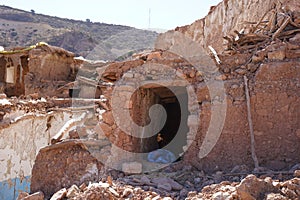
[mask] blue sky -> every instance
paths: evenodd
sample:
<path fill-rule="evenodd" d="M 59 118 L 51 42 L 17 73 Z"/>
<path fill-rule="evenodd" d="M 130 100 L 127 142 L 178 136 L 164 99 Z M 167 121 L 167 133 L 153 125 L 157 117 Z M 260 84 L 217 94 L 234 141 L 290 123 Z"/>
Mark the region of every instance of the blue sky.
<path fill-rule="evenodd" d="M 4 5 L 29 11 L 32 9 L 37 13 L 73 19 L 84 20 L 89 19 L 94 22 L 99 22 L 132 26 L 138 28 L 149 28 L 149 8 L 151 11 L 150 28 L 173 29 L 177 26 L 180 26 L 190 24 L 196 20 L 202 18 L 208 13 L 210 7 L 217 4 L 222 0 L 143 0 L 87 0 L 83 1 L 59 0 L 0 0 L 0 5 Z"/>

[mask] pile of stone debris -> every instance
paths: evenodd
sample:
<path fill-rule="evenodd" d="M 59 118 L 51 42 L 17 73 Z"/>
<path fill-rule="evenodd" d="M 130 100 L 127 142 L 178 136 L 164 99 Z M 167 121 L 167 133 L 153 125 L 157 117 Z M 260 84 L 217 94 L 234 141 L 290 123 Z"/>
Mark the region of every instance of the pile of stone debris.
<path fill-rule="evenodd" d="M 216 200 L 223 199 L 233 200 L 238 199 L 283 199 L 297 199 L 300 195 L 300 164 L 293 166 L 289 171 L 277 172 L 265 169 L 256 169 L 251 173 L 247 167 L 243 165 L 234 167 L 230 173 L 226 173 L 218 171 L 213 174 L 209 175 L 197 170 L 190 166 L 179 164 L 172 164 L 161 171 L 149 174 L 137 175 L 129 175 L 125 176 L 123 172 L 110 171 L 97 182 L 86 184 L 84 183 L 79 186 L 73 185 L 68 188 L 63 188 L 52 195 L 51 200 L 60 200 L 64 199 L 81 200 L 114 199 L 147 199 L 156 200 L 185 199 L 189 200 L 204 199 L 212 199 Z M 24 192 L 19 194 L 18 200 L 24 199 L 29 200 L 43 200 L 45 197 L 41 191 L 30 195 Z"/>
<path fill-rule="evenodd" d="M 245 75 L 252 76 L 259 68 L 262 63 L 273 61 L 295 60 L 299 58 L 300 26 L 300 12 L 284 12 L 275 8 L 264 14 L 262 18 L 257 22 L 249 22 L 251 25 L 250 30 L 246 30 L 234 31 L 234 35 L 225 36 L 224 39 L 227 40 L 227 48 L 220 54 L 218 56 L 221 62 L 220 69 L 223 76 L 219 78 L 223 80 L 233 79 L 237 77 Z"/>

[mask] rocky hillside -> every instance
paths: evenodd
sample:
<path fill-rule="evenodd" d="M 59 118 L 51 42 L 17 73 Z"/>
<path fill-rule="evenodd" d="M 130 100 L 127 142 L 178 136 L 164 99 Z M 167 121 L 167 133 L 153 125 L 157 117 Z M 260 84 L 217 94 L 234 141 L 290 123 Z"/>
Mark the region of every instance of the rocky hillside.
<path fill-rule="evenodd" d="M 92 59 L 113 60 L 134 51 L 142 49 L 152 48 L 155 40 L 158 34 L 156 32 L 141 30 L 126 26 L 90 22 L 88 19 L 85 21 L 80 21 L 49 16 L 40 14 L 36 14 L 33 10 L 30 12 L 20 10 L 5 6 L 0 6 L 0 46 L 8 47 L 23 46 L 28 46 L 36 43 L 42 41 L 46 42 L 54 46 L 58 46 L 73 52 L 78 55 Z"/>

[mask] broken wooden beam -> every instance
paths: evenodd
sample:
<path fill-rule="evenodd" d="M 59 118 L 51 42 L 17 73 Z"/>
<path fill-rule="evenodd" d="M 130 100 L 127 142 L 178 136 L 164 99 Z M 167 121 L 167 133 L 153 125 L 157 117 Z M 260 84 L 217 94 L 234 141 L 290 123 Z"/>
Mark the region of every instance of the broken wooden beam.
<path fill-rule="evenodd" d="M 54 144 L 61 141 L 64 136 L 65 135 L 74 127 L 80 125 L 84 120 L 87 114 L 87 112 L 86 112 L 82 114 L 80 114 L 82 115 L 77 118 L 69 120 L 58 132 L 56 135 L 51 138 L 51 144 Z"/>
<path fill-rule="evenodd" d="M 276 32 L 273 34 L 272 39 L 273 40 L 275 40 L 278 36 L 286 27 L 290 22 L 291 20 L 292 19 L 288 16 L 286 19 Z"/>

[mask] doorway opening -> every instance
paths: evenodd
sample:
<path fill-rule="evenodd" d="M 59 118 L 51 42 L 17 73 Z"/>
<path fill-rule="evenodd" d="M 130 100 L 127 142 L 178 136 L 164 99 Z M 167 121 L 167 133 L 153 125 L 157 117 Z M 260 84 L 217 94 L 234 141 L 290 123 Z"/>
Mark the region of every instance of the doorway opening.
<path fill-rule="evenodd" d="M 151 121 L 149 114 L 149 109 L 155 104 L 160 104 L 164 109 L 167 115 L 164 125 L 163 115 L 156 115 L 151 119 L 155 121 L 150 123 L 154 125 L 146 130 L 147 133 L 140 133 L 145 135 L 146 134 L 152 136 L 141 139 L 139 150 L 144 153 L 147 153 L 159 149 L 165 149 L 173 153 L 178 158 L 183 152 L 183 147 L 187 145 L 187 133 L 189 132 L 189 128 L 187 124 L 187 120 L 189 115 L 188 106 L 188 95 L 185 87 L 177 86 L 169 87 L 165 87 L 158 85 L 151 85 L 145 85 L 134 93 L 132 101 L 134 102 L 131 114 L 132 119 L 140 126 L 147 126 Z M 154 133 L 153 130 L 158 130 L 157 127 L 163 127 L 158 132 Z"/>

